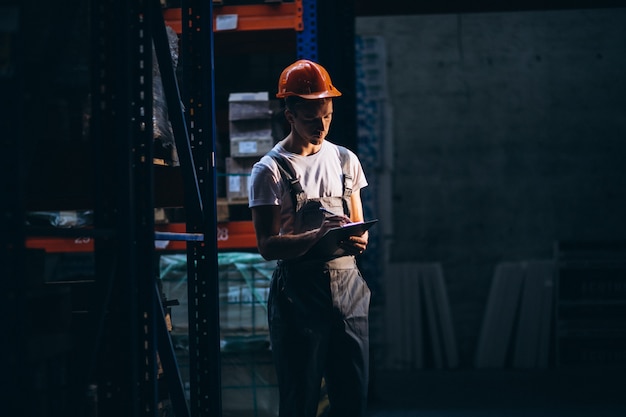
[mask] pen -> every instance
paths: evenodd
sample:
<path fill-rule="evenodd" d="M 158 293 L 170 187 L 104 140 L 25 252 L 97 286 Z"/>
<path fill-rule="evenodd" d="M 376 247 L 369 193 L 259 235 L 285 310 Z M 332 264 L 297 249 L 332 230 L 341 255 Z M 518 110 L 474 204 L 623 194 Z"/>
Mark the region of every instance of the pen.
<path fill-rule="evenodd" d="M 319 207 L 319 210 L 329 215 L 336 216 L 341 216 L 329 210 L 324 207 Z"/>

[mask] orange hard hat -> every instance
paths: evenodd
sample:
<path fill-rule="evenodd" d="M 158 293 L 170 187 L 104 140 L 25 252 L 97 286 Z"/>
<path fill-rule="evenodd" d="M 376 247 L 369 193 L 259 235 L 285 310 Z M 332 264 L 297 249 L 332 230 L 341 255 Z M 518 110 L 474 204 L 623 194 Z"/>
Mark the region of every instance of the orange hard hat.
<path fill-rule="evenodd" d="M 277 98 L 284 98 L 290 96 L 298 96 L 305 99 L 316 99 L 341 96 L 341 92 L 334 87 L 331 81 L 330 76 L 324 67 L 312 61 L 303 59 L 295 62 L 284 69 L 279 78 Z"/>

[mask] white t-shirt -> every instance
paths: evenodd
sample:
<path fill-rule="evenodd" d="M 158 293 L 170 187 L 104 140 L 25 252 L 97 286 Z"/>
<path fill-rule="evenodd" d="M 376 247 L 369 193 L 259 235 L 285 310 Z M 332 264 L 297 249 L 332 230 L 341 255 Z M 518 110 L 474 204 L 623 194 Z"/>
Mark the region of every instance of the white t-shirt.
<path fill-rule="evenodd" d="M 291 163 L 296 174 L 307 197 L 311 199 L 326 197 L 341 197 L 343 193 L 343 176 L 340 156 L 338 147 L 325 139 L 319 151 L 313 155 L 304 156 L 288 152 L 280 143 L 274 146 L 275 150 Z M 282 179 L 279 169 L 275 161 L 269 156 L 265 155 L 253 166 L 249 183 L 249 207 L 268 205 L 276 205 L 281 206 L 281 234 L 293 233 L 294 211 L 292 199 L 289 188 Z M 352 151 L 348 150 L 350 160 L 349 167 L 353 181 L 352 190 L 356 191 L 368 185 L 360 162 L 357 157 Z"/>

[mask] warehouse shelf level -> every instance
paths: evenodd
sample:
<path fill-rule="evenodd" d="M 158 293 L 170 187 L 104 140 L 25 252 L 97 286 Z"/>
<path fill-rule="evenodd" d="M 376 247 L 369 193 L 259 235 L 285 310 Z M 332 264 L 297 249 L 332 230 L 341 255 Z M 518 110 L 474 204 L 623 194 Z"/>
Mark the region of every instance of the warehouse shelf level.
<path fill-rule="evenodd" d="M 61 253 L 92 252 L 94 248 L 94 238 L 89 229 L 85 229 L 83 234 L 79 229 L 75 231 L 73 236 L 32 236 L 27 238 L 26 247 L 32 249 L 43 249 L 49 253 Z M 231 221 L 217 224 L 217 250 L 256 249 L 256 239 L 252 222 L 248 221 Z M 168 224 L 156 225 L 155 238 L 155 246 L 156 250 L 173 251 L 184 251 L 188 241 L 204 241 L 203 234 L 185 232 L 186 225 L 182 223 L 172 223 Z"/>
<path fill-rule="evenodd" d="M 235 5 L 213 6 L 213 31 L 248 31 L 271 30 L 288 30 L 303 31 L 303 11 L 302 0 L 296 0 L 292 2 L 245 5 Z M 182 10 L 178 8 L 168 8 L 163 11 L 165 23 L 173 29 L 178 34 L 182 34 Z"/>

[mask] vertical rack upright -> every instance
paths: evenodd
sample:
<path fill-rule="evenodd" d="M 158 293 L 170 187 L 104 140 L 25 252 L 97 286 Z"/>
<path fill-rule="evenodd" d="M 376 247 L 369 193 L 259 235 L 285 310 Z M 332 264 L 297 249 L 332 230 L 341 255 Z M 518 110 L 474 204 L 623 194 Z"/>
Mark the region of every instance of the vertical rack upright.
<path fill-rule="evenodd" d="M 204 234 L 204 242 L 187 242 L 187 270 L 189 314 L 190 410 L 193 416 L 221 416 L 220 350 L 219 329 L 219 296 L 217 264 L 216 184 L 214 98 L 212 2 L 198 0 L 183 0 L 181 21 L 185 22 L 182 26 L 183 82 L 183 101 L 187 107 L 189 139 L 202 210 L 187 210 L 186 222 L 188 232 L 200 232 Z"/>
<path fill-rule="evenodd" d="M 156 310 L 154 259 L 154 208 L 152 154 L 153 150 L 152 105 L 152 8 L 150 0 L 92 0 L 92 139 L 95 149 L 95 182 L 94 225 L 96 229 L 109 229 L 113 231 L 113 238 L 95 239 L 95 258 L 96 306 L 91 313 L 97 332 L 93 335 L 92 375 L 86 375 L 85 383 L 96 382 L 98 389 L 98 414 L 106 416 L 122 413 L 132 416 L 155 416 L 157 411 Z"/>

